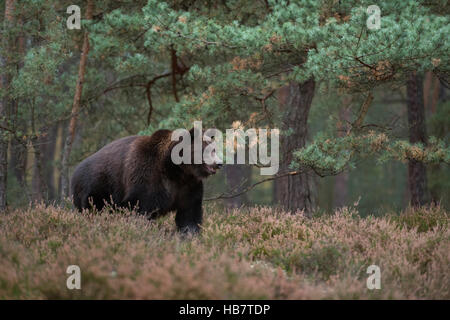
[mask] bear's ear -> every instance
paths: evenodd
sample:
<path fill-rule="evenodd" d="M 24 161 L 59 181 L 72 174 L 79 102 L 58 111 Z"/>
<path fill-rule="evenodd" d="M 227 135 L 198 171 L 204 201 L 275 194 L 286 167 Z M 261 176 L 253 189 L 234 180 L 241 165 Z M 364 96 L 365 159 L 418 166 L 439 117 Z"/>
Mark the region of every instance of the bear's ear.
<path fill-rule="evenodd" d="M 172 141 L 167 145 L 167 149 L 166 147 L 165 150 L 163 154 L 163 159 L 166 161 L 168 161 L 173 164 L 172 159 L 172 151 L 175 146 L 180 142 L 178 141 Z M 180 154 L 181 158 L 183 156 L 181 150 Z"/>

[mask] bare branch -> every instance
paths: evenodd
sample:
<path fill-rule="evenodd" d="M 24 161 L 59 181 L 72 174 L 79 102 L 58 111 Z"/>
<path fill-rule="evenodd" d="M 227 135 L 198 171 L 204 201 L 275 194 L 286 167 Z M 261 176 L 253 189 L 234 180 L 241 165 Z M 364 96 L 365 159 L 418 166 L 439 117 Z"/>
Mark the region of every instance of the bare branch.
<path fill-rule="evenodd" d="M 204 199 L 204 201 L 212 201 L 222 199 L 228 199 L 232 198 L 237 197 L 249 191 L 254 188 L 258 185 L 268 181 L 270 181 L 283 177 L 289 176 L 293 176 L 304 173 L 304 171 L 289 171 L 291 172 L 287 172 L 275 175 L 257 182 L 247 187 L 241 191 L 237 193 L 233 194 L 229 194 L 230 191 L 222 193 L 222 194 L 216 197 Z"/>
<path fill-rule="evenodd" d="M 359 129 L 362 127 L 362 124 L 370 106 L 374 98 L 373 94 L 370 91 L 360 110 L 358 117 L 353 124 L 352 127 L 358 130 Z"/>

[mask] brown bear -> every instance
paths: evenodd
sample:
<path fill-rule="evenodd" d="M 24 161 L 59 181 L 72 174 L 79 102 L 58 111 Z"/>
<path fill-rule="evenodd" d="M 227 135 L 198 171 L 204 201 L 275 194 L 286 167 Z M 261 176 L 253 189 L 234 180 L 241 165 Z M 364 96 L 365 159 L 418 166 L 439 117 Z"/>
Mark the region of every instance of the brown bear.
<path fill-rule="evenodd" d="M 120 207 L 136 207 L 139 213 L 147 215 L 150 219 L 158 217 L 171 211 L 176 211 L 175 221 L 178 229 L 183 232 L 193 231 L 197 232 L 202 221 L 202 215 L 203 179 L 216 172 L 221 164 L 214 163 L 209 165 L 204 162 L 200 164 L 173 164 L 171 157 L 171 151 L 178 141 L 171 141 L 172 130 L 159 130 L 150 136 L 130 136 L 112 142 L 84 160 L 76 168 L 71 179 L 71 188 L 74 204 L 78 210 L 89 208 L 93 205 L 100 211 L 106 203 L 111 203 Z M 193 144 L 193 129 L 190 130 L 191 144 Z M 203 141 L 203 150 L 207 144 Z"/>

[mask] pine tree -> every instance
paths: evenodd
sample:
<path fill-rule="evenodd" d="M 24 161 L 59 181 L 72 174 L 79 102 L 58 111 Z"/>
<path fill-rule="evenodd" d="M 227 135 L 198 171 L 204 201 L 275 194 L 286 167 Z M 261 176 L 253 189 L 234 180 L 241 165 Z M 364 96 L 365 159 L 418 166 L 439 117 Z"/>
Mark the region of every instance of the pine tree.
<path fill-rule="evenodd" d="M 449 31 L 449 18 L 424 1 L 382 1 L 377 4 L 381 10 L 380 28 L 372 30 L 367 27 L 368 20 L 373 19 L 366 10 L 372 3 L 368 1 L 348 1 L 344 3 L 333 1 L 268 1 L 266 6 L 253 5 L 252 13 L 242 15 L 236 7 L 245 12 L 249 5 L 240 0 L 224 6 L 219 4 L 202 10 L 195 6 L 185 8 L 177 2 L 164 3 L 157 1 L 150 1 L 143 11 L 148 24 L 146 45 L 158 48 L 163 52 L 173 47 L 180 56 L 189 55 L 191 62 L 190 79 L 196 88 L 203 86 L 203 93 L 180 102 L 173 110 L 172 117 L 163 124 L 170 125 L 182 123 L 185 118 L 201 118 L 215 124 L 223 122 L 224 114 L 233 113 L 236 118 L 242 121 L 256 112 L 262 114 L 263 123 L 269 124 L 272 120 L 266 114 L 276 113 L 276 104 L 264 99 L 270 93 L 293 82 L 299 85 L 308 81 L 327 85 L 357 95 L 366 97 L 347 135 L 341 139 L 334 137 L 324 137 L 305 147 L 306 132 L 295 136 L 289 144 L 293 152 L 293 157 L 284 150 L 282 155 L 299 174 L 311 171 L 320 175 L 336 174 L 352 166 L 357 157 L 379 155 L 381 159 L 392 158 L 411 161 L 448 161 L 448 149 L 439 141 L 434 139 L 433 144 L 428 146 L 395 139 L 386 135 L 379 136 L 369 131 L 364 121 L 371 108 L 374 90 L 381 85 L 401 86 L 406 84 L 409 74 L 414 71 L 420 74 L 428 70 L 440 75 L 448 74 L 448 42 L 442 41 L 442 36 Z M 298 203 L 302 197 L 302 188 L 280 191 L 285 195 L 284 206 L 292 209 L 311 209 L 304 203 Z M 303 121 L 282 128 L 282 137 L 286 142 L 293 133 L 306 129 L 307 115 Z M 297 107 L 287 107 L 284 112 L 286 119 L 290 119 Z M 329 143 L 322 144 L 331 138 L 334 145 L 331 149 Z M 238 110 L 244 104 L 247 113 Z M 302 185 L 297 181 L 289 185 Z M 381 144 L 384 149 L 380 149 L 377 144 Z"/>
<path fill-rule="evenodd" d="M 0 207 L 4 208 L 6 201 L 7 149 L 9 141 L 20 141 L 34 156 L 33 190 L 37 198 L 47 198 L 44 189 L 52 184 L 46 169 L 49 165 L 63 172 L 62 186 L 66 196 L 71 168 L 83 158 L 115 138 L 140 132 L 150 133 L 159 128 L 190 127 L 194 120 L 202 120 L 205 127 L 229 128 L 233 122 L 239 121 L 245 129 L 252 127 L 280 128 L 282 145 L 280 158 L 283 162 L 276 187 L 282 205 L 293 211 L 300 209 L 314 210 L 314 186 L 306 177 L 335 175 L 354 167 L 361 159 L 394 160 L 421 165 L 450 163 L 450 155 L 445 134 L 420 140 L 411 140 L 368 120 L 381 113 L 380 91 L 388 89 L 405 92 L 411 72 L 420 77 L 427 71 L 444 84 L 448 82 L 449 42 L 443 40 L 450 30 L 447 8 L 442 2 L 388 0 L 376 2 L 381 11 L 380 29 L 372 30 L 367 27 L 369 1 L 304 0 L 300 1 L 241 1 L 211 2 L 176 0 L 98 1 L 91 22 L 84 21 L 82 30 L 67 30 L 65 11 L 71 1 L 22 1 L 14 16 L 24 17 L 21 31 L 28 38 L 22 62 L 8 60 L 13 50 L 8 40 L 17 37 L 17 28 L 11 28 L 3 18 L 2 49 L 0 53 L 2 87 L 0 105 L 2 136 L 0 147 Z M 320 121 L 314 120 L 320 131 L 311 131 L 310 117 L 317 99 L 331 92 L 353 96 L 345 132 L 337 132 L 335 114 L 341 106 L 328 102 Z M 90 46 L 82 89 L 77 91 L 80 67 L 80 55 L 87 32 Z M 39 147 L 42 141 L 51 141 L 52 146 L 62 138 L 66 141 L 65 156 L 47 157 L 48 151 Z M 49 133 L 61 126 L 77 128 L 65 137 L 48 137 Z M 291 86 L 296 89 L 284 100 L 279 98 L 282 90 Z M 9 117 L 13 102 L 17 111 L 14 128 Z M 78 2 L 86 17 L 87 2 Z M 26 171 L 25 189 L 32 174 Z M 417 191 L 419 199 L 427 191 Z M 23 196 L 23 187 L 17 193 Z M 259 183 L 261 178 L 251 177 Z M 5 4 L 18 3 L 8 0 Z"/>
<path fill-rule="evenodd" d="M 77 79 L 71 112 L 68 134 L 64 145 L 62 161 L 61 178 L 62 196 L 67 197 L 69 196 L 69 174 L 68 163 L 76 131 L 77 121 L 79 111 L 80 111 L 83 88 L 86 70 L 87 59 L 90 48 L 89 39 L 89 32 L 85 30 L 83 37 L 83 41 Z M 87 0 L 86 19 L 92 21 L 94 8 L 94 0 Z"/>

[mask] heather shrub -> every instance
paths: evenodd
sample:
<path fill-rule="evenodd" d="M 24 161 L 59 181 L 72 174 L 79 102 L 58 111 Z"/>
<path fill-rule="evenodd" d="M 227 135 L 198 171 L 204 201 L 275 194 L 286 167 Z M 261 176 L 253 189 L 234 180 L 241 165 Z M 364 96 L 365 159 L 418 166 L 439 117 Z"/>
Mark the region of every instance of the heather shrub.
<path fill-rule="evenodd" d="M 343 265 L 343 261 L 342 260 L 344 256 L 341 252 L 341 249 L 335 246 L 334 245 L 321 245 L 315 246 L 307 253 L 303 253 L 299 258 L 297 262 L 300 270 L 305 273 L 310 274 L 315 273 L 320 279 L 327 280 L 333 275 L 337 274 L 339 270 L 339 267 Z"/>
<path fill-rule="evenodd" d="M 202 234 L 183 238 L 176 232 L 172 215 L 150 222 L 131 211 L 107 209 L 97 212 L 81 214 L 70 209 L 36 205 L 26 209 L 11 211 L 0 217 L 0 299 L 9 299 L 267 299 L 450 299 L 450 281 L 448 273 L 450 262 L 450 233 L 448 229 L 448 212 L 438 207 L 414 210 L 410 209 L 400 215 L 360 218 L 356 209 L 345 208 L 334 213 L 307 219 L 300 215 L 290 215 L 278 209 L 262 207 L 225 211 L 217 207 L 206 207 Z M 81 290 L 69 290 L 66 286 L 67 275 L 66 270 L 68 265 L 78 265 L 81 270 Z M 381 270 L 381 290 L 367 290 L 367 266 L 377 264 Z"/>
<path fill-rule="evenodd" d="M 424 207 L 413 209 L 410 208 L 408 209 L 400 215 L 395 215 L 391 218 L 401 227 L 405 227 L 409 229 L 417 228 L 417 232 L 426 232 L 433 229 L 435 227 L 443 228 L 447 228 L 449 219 L 448 213 L 441 206 L 433 205 L 429 207 Z"/>

